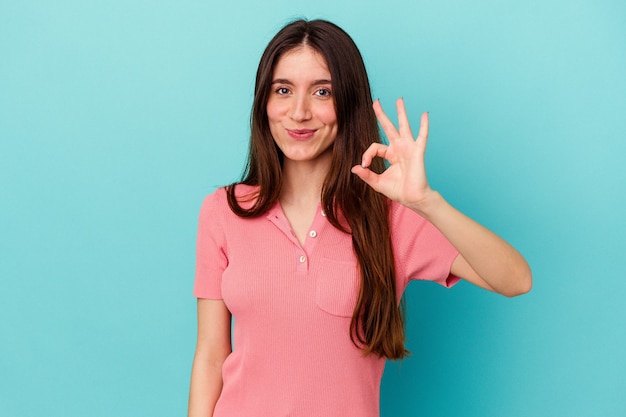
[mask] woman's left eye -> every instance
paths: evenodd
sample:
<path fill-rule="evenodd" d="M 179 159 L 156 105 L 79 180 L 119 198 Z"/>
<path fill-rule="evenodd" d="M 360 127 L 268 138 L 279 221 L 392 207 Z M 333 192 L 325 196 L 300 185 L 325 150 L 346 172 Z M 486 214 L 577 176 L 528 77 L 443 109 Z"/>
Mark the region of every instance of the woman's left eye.
<path fill-rule="evenodd" d="M 324 88 L 320 88 L 322 89 L 317 90 L 315 94 L 322 97 L 329 97 L 331 96 L 331 92 L 330 89 Z"/>

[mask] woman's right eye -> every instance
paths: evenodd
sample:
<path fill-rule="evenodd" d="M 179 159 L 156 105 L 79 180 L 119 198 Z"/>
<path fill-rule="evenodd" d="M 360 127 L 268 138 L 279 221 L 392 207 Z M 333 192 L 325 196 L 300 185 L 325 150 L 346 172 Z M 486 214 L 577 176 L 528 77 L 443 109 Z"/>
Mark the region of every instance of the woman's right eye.
<path fill-rule="evenodd" d="M 289 89 L 285 87 L 280 87 L 276 89 L 276 93 L 280 95 L 285 95 L 290 93 Z"/>

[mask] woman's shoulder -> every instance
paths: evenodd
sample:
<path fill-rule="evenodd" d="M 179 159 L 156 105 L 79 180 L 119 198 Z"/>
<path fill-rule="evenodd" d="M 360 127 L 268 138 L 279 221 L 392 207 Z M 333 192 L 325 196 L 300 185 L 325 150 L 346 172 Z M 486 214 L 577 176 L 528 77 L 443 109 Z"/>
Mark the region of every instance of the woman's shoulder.
<path fill-rule="evenodd" d="M 227 198 L 226 187 L 219 187 L 209 194 L 204 197 L 202 205 L 203 209 L 207 207 L 212 208 L 217 208 L 227 203 Z"/>
<path fill-rule="evenodd" d="M 433 225 L 417 213 L 402 204 L 395 202 L 391 202 L 389 209 L 389 222 L 391 235 L 393 241 L 408 239 L 413 239 L 420 236 L 425 236 L 436 230 Z"/>
<path fill-rule="evenodd" d="M 400 222 L 409 221 L 413 223 L 419 223 L 426 222 L 426 220 L 418 214 L 412 210 L 405 206 L 397 202 L 389 200 L 389 214 L 390 222 L 393 224 Z"/>
<path fill-rule="evenodd" d="M 252 186 L 244 184 L 233 184 L 225 187 L 219 187 L 210 194 L 205 197 L 201 207 L 203 211 L 208 210 L 214 212 L 217 210 L 229 210 L 228 196 L 232 187 L 235 197 L 242 208 L 246 208 L 254 203 L 258 195 L 258 186 Z"/>

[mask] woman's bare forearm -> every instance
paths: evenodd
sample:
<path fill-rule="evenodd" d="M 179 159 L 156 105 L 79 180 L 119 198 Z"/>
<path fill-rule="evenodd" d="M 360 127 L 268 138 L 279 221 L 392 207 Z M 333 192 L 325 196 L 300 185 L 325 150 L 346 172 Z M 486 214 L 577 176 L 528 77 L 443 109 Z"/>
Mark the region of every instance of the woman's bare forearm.
<path fill-rule="evenodd" d="M 415 211 L 437 227 L 455 247 L 473 271 L 451 271 L 456 274 L 470 275 L 468 280 L 472 281 L 471 275 L 475 272 L 494 291 L 507 296 L 515 296 L 529 291 L 532 285 L 532 274 L 529 266 L 521 254 L 504 240 L 488 229 L 465 215 L 453 207 L 438 193 L 433 191 L 427 202 L 423 201 L 419 207 L 410 207 Z"/>

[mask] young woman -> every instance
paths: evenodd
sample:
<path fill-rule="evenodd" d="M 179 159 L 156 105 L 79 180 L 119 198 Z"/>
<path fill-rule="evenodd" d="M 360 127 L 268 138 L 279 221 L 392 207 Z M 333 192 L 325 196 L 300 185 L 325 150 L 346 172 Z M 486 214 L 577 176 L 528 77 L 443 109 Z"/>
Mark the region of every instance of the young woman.
<path fill-rule="evenodd" d="M 502 239 L 453 208 L 439 193 L 429 187 L 424 167 L 424 155 L 428 134 L 428 115 L 423 113 L 417 138 L 411 132 L 403 100 L 397 100 L 398 129 L 388 118 L 377 100 L 372 104 L 370 88 L 362 58 L 351 38 L 341 29 L 327 21 L 298 21 L 285 26 L 268 44 L 258 68 L 252 114 L 249 159 L 243 180 L 209 195 L 201 208 L 197 247 L 197 267 L 194 294 L 198 299 L 198 338 L 192 373 L 189 406 L 189 417 L 314 417 L 373 417 L 379 415 L 379 390 L 385 358 L 398 359 L 406 355 L 404 329 L 398 301 L 410 280 L 431 280 L 448 287 L 462 278 L 481 287 L 509 296 L 525 293 L 531 288 L 531 271 L 522 256 Z M 381 144 L 377 119 L 388 138 L 389 145 Z M 231 349 L 231 319 L 235 320 Z"/>

